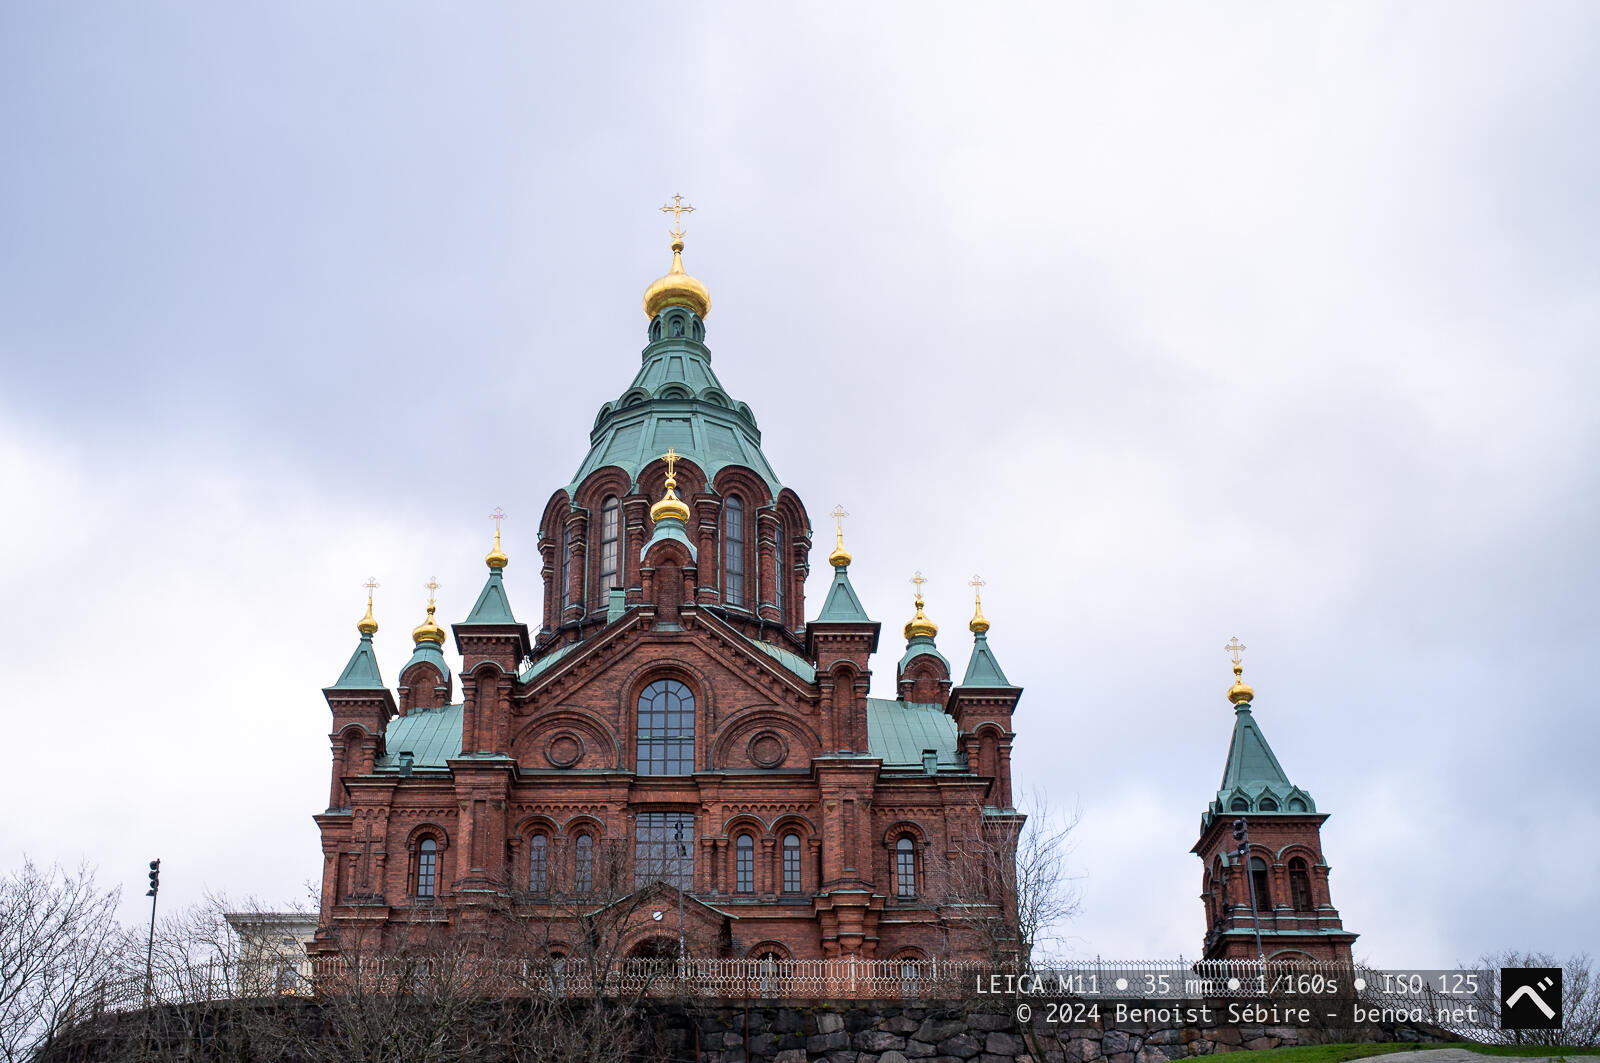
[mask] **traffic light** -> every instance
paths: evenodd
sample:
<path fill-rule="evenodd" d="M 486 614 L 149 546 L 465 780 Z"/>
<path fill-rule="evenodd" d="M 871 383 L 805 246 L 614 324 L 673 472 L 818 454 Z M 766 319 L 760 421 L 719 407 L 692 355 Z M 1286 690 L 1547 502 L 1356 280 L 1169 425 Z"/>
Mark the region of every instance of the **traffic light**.
<path fill-rule="evenodd" d="M 1249 851 L 1248 829 L 1246 821 L 1243 817 L 1234 819 L 1232 826 L 1233 837 L 1238 844 L 1236 850 L 1242 859 Z"/>
<path fill-rule="evenodd" d="M 148 874 L 150 887 L 146 895 L 151 897 L 155 897 L 159 889 L 159 878 L 160 858 L 150 861 Z"/>

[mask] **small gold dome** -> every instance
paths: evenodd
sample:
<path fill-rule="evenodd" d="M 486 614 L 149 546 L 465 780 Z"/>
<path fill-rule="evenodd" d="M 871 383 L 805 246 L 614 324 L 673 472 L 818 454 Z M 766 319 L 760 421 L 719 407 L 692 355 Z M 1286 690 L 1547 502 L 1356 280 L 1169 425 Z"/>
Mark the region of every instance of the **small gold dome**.
<path fill-rule="evenodd" d="M 931 638 L 937 636 L 938 626 L 925 615 L 923 597 L 919 592 L 915 599 L 916 612 L 912 620 L 908 621 L 904 628 L 905 637 L 909 639 L 919 635 L 926 636 Z"/>
<path fill-rule="evenodd" d="M 991 627 L 990 623 L 981 611 L 981 600 L 976 600 L 975 605 L 975 614 L 969 622 L 969 630 L 975 634 L 983 634 Z"/>
<path fill-rule="evenodd" d="M 669 474 L 665 482 L 665 496 L 651 507 L 650 514 L 653 523 L 666 518 L 674 518 L 686 523 L 690 516 L 689 507 L 675 494 L 676 478 Z"/>
<path fill-rule="evenodd" d="M 427 608 L 427 617 L 424 622 L 413 630 L 414 644 L 419 645 L 424 642 L 431 642 L 437 645 L 442 645 L 445 639 L 445 632 L 435 621 L 435 605 L 430 603 Z"/>
<path fill-rule="evenodd" d="M 493 547 L 485 557 L 486 565 L 492 569 L 502 569 L 509 564 L 509 558 L 501 547 L 500 532 L 497 524 Z"/>
<path fill-rule="evenodd" d="M 842 526 L 836 531 L 836 545 L 828 557 L 829 564 L 836 568 L 848 566 L 852 559 L 852 555 L 845 549 L 842 538 Z"/>
<path fill-rule="evenodd" d="M 681 255 L 684 245 L 682 239 L 674 239 L 671 244 L 673 255 L 672 265 L 668 273 L 654 281 L 646 290 L 643 300 L 643 306 L 647 316 L 653 319 L 661 310 L 669 306 L 680 306 L 688 308 L 702 318 L 708 315 L 711 303 L 706 285 L 684 271 Z"/>
<path fill-rule="evenodd" d="M 358 631 L 363 635 L 371 635 L 376 633 L 379 626 L 372 613 L 372 601 L 369 595 L 369 599 L 365 616 L 358 623 Z"/>
<path fill-rule="evenodd" d="M 1235 663 L 1233 669 L 1235 676 L 1235 681 L 1228 691 L 1228 699 L 1234 704 L 1250 703 L 1253 699 L 1253 689 L 1242 680 L 1242 663 Z"/>

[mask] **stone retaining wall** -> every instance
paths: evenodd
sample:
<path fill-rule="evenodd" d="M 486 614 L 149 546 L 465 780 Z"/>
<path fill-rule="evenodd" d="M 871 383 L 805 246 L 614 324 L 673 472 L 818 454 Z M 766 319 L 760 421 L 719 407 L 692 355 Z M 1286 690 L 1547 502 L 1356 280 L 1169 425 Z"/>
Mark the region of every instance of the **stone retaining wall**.
<path fill-rule="evenodd" d="M 1012 1010 L 991 1004 L 909 1004 L 865 1002 L 847 1005 L 769 1004 L 662 1007 L 649 1016 L 657 1048 L 661 1055 L 710 1063 L 1091 1063 L 1156 1063 L 1213 1053 L 1335 1041 L 1441 1041 L 1454 1039 L 1438 1028 L 1393 1024 L 1362 1030 L 1266 1025 L 1155 1026 L 1102 1020 L 1100 1025 L 1051 1029 L 1035 1019 L 1027 1031 L 1020 1027 Z"/>

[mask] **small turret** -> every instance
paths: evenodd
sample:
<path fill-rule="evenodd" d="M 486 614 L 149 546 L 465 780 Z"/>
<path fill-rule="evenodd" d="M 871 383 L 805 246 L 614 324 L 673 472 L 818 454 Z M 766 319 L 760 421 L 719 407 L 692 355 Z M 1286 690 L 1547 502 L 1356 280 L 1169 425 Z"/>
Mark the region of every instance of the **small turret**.
<path fill-rule="evenodd" d="M 404 715 L 416 708 L 432 708 L 450 703 L 452 684 L 450 671 L 441 649 L 447 633 L 435 620 L 436 605 L 435 593 L 439 586 L 437 579 L 431 579 L 425 586 L 429 592 L 425 621 L 413 630 L 414 652 L 401 672 L 398 690 L 400 715 Z"/>
<path fill-rule="evenodd" d="M 935 643 L 938 627 L 925 613 L 921 586 L 928 581 L 918 570 L 910 580 L 917 588 L 914 601 L 915 614 L 903 629 L 908 642 L 907 649 L 897 665 L 897 689 L 900 699 L 911 702 L 944 704 L 950 690 L 950 669 L 948 660 L 938 651 Z"/>
<path fill-rule="evenodd" d="M 869 746 L 866 728 L 866 700 L 870 684 L 870 657 L 879 643 L 880 625 L 868 616 L 849 579 L 848 570 L 852 557 L 843 544 L 842 521 L 849 514 L 838 505 L 831 514 L 836 520 L 836 544 L 828 558 L 834 574 L 818 617 L 806 626 L 807 651 L 816 666 L 824 702 L 832 708 L 824 717 L 826 748 L 833 751 L 865 751 Z"/>

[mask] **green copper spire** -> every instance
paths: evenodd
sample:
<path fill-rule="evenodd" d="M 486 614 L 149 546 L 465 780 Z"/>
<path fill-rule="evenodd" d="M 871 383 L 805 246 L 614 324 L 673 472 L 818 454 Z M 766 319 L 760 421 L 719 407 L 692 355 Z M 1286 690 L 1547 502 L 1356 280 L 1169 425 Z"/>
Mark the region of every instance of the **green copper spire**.
<path fill-rule="evenodd" d="M 503 582 L 503 568 L 491 568 L 488 578 L 469 615 L 461 625 L 513 625 L 517 622 L 512 612 Z"/>
<path fill-rule="evenodd" d="M 842 521 L 848 514 L 841 505 L 836 505 L 831 514 L 836 520 L 836 544 L 828 559 L 834 570 L 834 577 L 831 585 L 825 596 L 823 606 L 817 618 L 816 623 L 874 623 L 866 613 L 848 577 L 848 567 L 852 559 L 851 554 L 844 548 L 842 532 Z"/>
<path fill-rule="evenodd" d="M 368 591 L 367 614 L 357 623 L 361 639 L 338 680 L 328 689 L 355 690 L 385 690 L 379 669 L 372 639 L 379 627 L 373 615 L 373 591 L 379 585 L 375 579 L 369 579 L 365 585 Z"/>
<path fill-rule="evenodd" d="M 969 583 L 975 589 L 975 613 L 968 626 L 974 635 L 974 645 L 967 669 L 961 685 L 969 687 L 1007 687 L 1011 686 L 987 642 L 987 635 L 990 625 L 981 608 L 981 587 L 986 584 L 979 576 L 975 575 Z"/>
<path fill-rule="evenodd" d="M 1294 785 L 1284 771 L 1251 712 L 1254 690 L 1243 681 L 1240 654 L 1244 647 L 1235 637 L 1226 648 L 1232 653 L 1235 682 L 1227 694 L 1235 709 L 1235 721 L 1222 780 L 1210 811 L 1219 815 L 1231 813 L 1315 813 L 1315 805 L 1309 794 Z"/>

